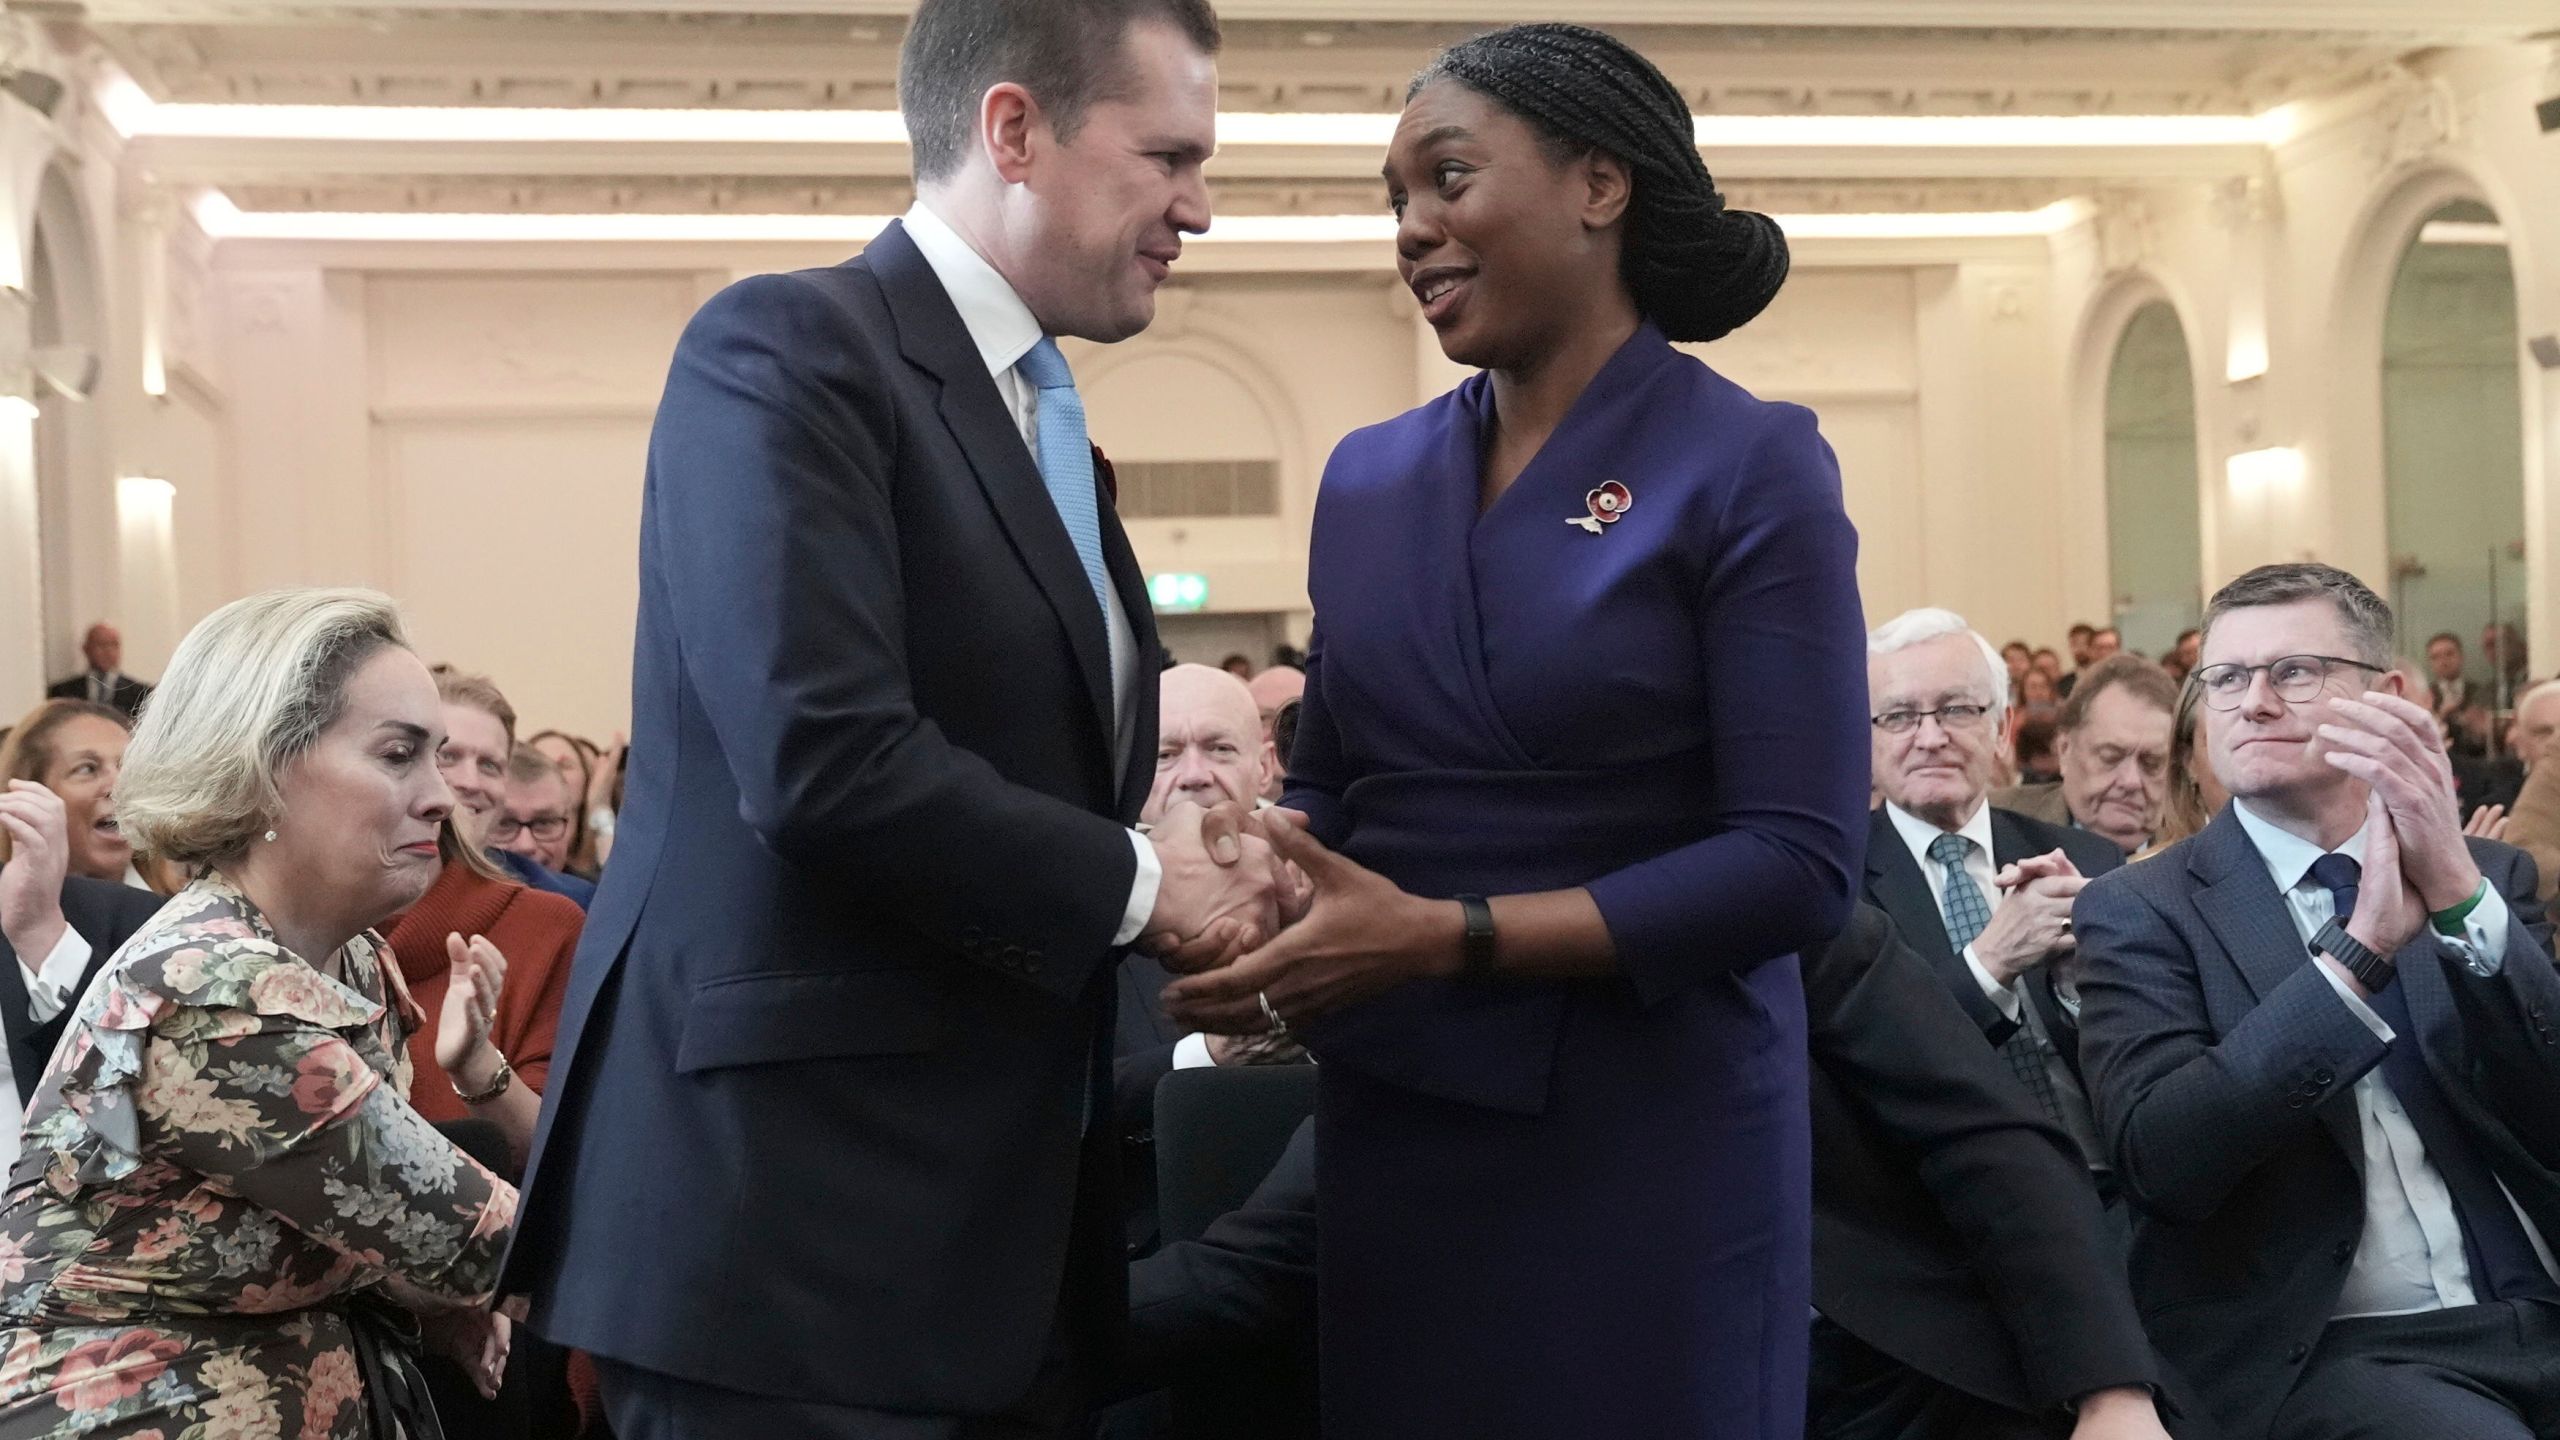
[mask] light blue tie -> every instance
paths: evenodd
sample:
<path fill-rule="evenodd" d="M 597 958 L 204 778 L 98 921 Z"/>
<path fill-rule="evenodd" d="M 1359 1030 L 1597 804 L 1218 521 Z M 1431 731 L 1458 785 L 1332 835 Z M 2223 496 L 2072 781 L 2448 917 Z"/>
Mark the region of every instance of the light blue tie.
<path fill-rule="evenodd" d="M 1068 364 L 1053 339 L 1043 337 L 1017 364 L 1017 371 L 1038 393 L 1036 462 L 1090 583 L 1098 604 L 1107 616 L 1109 584 L 1103 553 L 1096 481 L 1084 407 Z"/>

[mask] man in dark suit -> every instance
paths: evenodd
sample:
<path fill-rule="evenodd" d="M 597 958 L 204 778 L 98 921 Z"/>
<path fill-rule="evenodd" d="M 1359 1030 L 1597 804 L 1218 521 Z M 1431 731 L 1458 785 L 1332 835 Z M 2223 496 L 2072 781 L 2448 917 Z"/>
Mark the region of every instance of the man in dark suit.
<path fill-rule="evenodd" d="M 2166 796 L 2178 687 L 2163 668 L 2137 655 L 2117 654 L 2097 663 L 2058 714 L 2055 750 L 2058 779 L 2020 784 L 1992 792 L 1992 805 L 2051 825 L 2088 831 L 2111 841 L 2128 857 L 2150 846 Z"/>
<path fill-rule="evenodd" d="M 2050 825 L 1988 804 L 2005 704 L 2005 666 L 1992 646 L 1950 611 L 1922 608 L 1897 617 L 1871 632 L 1869 665 L 1873 772 L 1884 801 L 1871 818 L 1865 898 L 1892 917 L 2046 1114 L 2078 1143 L 2105 1195 L 2112 1195 L 2078 1063 L 2076 1032 L 2065 987 L 2073 948 L 2068 910 L 2086 877 L 2116 868 L 2124 858 L 2115 844 L 2090 832 Z"/>
<path fill-rule="evenodd" d="M 2162 1381 L 2075 1147 L 2025 1097 L 1882 911 L 1861 905 L 1841 938 L 1804 956 L 1815 1164 L 1814 1293 L 1817 1309 L 1808 1435 L 1830 1440 L 2131 1440 L 2163 1434 L 2149 1387 Z M 1130 1357 L 1139 1383 L 1178 1384 L 1280 1353 L 1314 1322 L 1316 1232 L 1313 1127 L 1308 1124 L 1251 1198 L 1194 1240 L 1178 1241 L 1131 1267 Z"/>
<path fill-rule="evenodd" d="M 19 1119 L 82 992 L 114 953 L 164 905 L 163 898 L 149 891 L 68 875 L 69 846 L 64 805 L 51 791 L 25 781 L 0 786 L 0 828 L 11 840 L 11 859 L 0 867 L 0 1036 L 6 1036 L 0 1067 L 14 1084 L 13 1111 L 4 1126 L 9 1156 L 16 1154 Z"/>
<path fill-rule="evenodd" d="M 535 1331 L 597 1355 L 614 1430 L 625 1440 L 752 1434 L 830 1437 L 1053 1435 L 1081 1414 L 1079 1362 L 1120 1320 L 1125 1295 L 1108 1072 L 1117 955 L 1141 936 L 1241 947 L 1276 925 L 1277 866 L 1258 836 L 1207 833 L 1198 807 L 1144 837 L 1134 831 L 1155 752 L 1155 635 L 1138 566 L 1105 499 L 1060 335 L 1114 342 L 1142 331 L 1183 236 L 1210 220 L 1202 167 L 1214 144 L 1216 20 L 1198 0 L 924 0 L 907 36 L 901 85 L 920 203 L 846 266 L 742 281 L 705 306 L 680 342 L 656 426 L 644 501 L 631 763 L 616 850 L 575 963 L 505 1290 L 532 1292 Z"/>
<path fill-rule="evenodd" d="M 2116 1169 L 2136 1209 L 2133 1285 L 2154 1337 L 2236 1440 L 2328 1440 L 2351 1435 L 2513 1440 L 2560 1433 L 2560 1296 L 2545 1241 L 2560 1236 L 2560 988 L 2531 862 L 2515 848 L 2462 836 L 2440 732 L 2391 664 L 2392 614 L 2368 586 L 2331 566 L 2265 566 L 2233 581 L 2211 602 L 2199 672 L 2211 766 L 2236 799 L 2198 836 L 2089 886 L 2079 899 L 2085 1063 Z"/>
<path fill-rule="evenodd" d="M 85 633 L 81 649 L 89 667 L 82 673 L 52 684 L 47 691 L 47 698 L 84 700 L 106 705 L 134 718 L 153 687 L 121 672 L 122 646 L 120 631 L 112 624 L 99 621 Z"/>

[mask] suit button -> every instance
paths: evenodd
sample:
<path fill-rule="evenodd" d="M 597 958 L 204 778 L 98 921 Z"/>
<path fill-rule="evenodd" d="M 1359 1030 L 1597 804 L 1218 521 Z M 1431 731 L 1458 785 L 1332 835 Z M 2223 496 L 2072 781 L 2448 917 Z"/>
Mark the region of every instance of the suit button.
<path fill-rule="evenodd" d="M 2306 1344 L 2296 1343 L 2287 1354 L 2287 1363 L 2297 1365 L 2303 1362 L 2308 1356 L 2310 1347 Z"/>
<path fill-rule="evenodd" d="M 2308 1102 L 2302 1094 L 2296 1092 L 2288 1097 L 2287 1102 L 2288 1108 L 2301 1109 L 2305 1107 Z"/>
<path fill-rule="evenodd" d="M 2316 1086 L 2325 1087 L 2333 1083 L 2334 1077 L 2332 1070 L 2323 1068 L 2314 1072 L 2313 1079 Z"/>
<path fill-rule="evenodd" d="M 2332 1254 L 2334 1262 L 2339 1265 L 2347 1265 L 2352 1261 L 2354 1250 L 2354 1242 L 2348 1241 L 2343 1241 L 2334 1247 Z"/>

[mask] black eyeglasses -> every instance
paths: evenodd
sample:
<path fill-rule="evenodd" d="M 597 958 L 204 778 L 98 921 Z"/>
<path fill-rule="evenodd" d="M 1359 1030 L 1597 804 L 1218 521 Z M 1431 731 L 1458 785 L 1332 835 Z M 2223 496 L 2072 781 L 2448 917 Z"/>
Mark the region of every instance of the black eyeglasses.
<path fill-rule="evenodd" d="M 1901 735 L 1915 731 L 1922 721 L 1934 717 L 1945 731 L 1968 730 L 1983 723 L 1991 713 L 1992 706 L 1978 704 L 1949 704 L 1930 710 L 1903 709 L 1893 710 L 1871 717 L 1871 724 L 1889 734 Z"/>
<path fill-rule="evenodd" d="M 567 817 L 553 816 L 540 817 L 527 823 L 507 816 L 502 816 L 492 822 L 489 833 L 489 842 L 502 846 L 511 842 L 524 832 L 530 831 L 538 841 L 546 843 L 556 842 L 568 832 L 571 822 Z"/>
<path fill-rule="evenodd" d="M 2227 663 L 2203 667 L 2195 675 L 2206 703 L 2218 712 L 2238 709 L 2252 686 L 2255 674 L 2265 672 L 2276 695 L 2290 703 L 2304 703 L 2316 697 L 2324 687 L 2333 667 L 2341 666 L 2378 674 L 2389 668 L 2345 657 L 2305 654 L 2285 656 L 2264 664 L 2249 666 Z"/>

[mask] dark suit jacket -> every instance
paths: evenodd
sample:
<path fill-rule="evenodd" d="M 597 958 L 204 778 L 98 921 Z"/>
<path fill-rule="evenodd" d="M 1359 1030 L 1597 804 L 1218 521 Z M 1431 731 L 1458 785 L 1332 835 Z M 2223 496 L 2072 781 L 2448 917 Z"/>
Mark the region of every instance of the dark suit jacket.
<path fill-rule="evenodd" d="M 142 704 L 152 692 L 153 686 L 119 673 L 107 704 L 130 717 L 137 716 Z M 55 683 L 47 688 L 47 699 L 84 700 L 88 698 L 88 676 L 85 672 Z"/>
<path fill-rule="evenodd" d="M 2363 1229 L 2362 1143 L 2352 1086 L 2386 1051 L 2317 971 L 2257 850 L 2228 807 L 2200 834 L 2089 886 L 2074 909 L 2082 956 L 2082 1053 L 2103 1136 L 2136 1214 L 2132 1282 L 2151 1334 L 2171 1363 L 2193 1379 L 2228 1437 L 2261 1438 L 2334 1310 Z M 2560 1234 L 2560 1051 L 2553 1029 L 2560 988 L 2530 859 L 2503 843 L 2470 840 L 2473 856 L 2515 915 L 2500 975 L 2484 978 L 2441 956 L 2424 932 L 2396 958 L 2409 1006 L 2422 1054 L 2464 1129 L 2544 1234 Z"/>
<path fill-rule="evenodd" d="M 1134 753 L 1117 754 L 1106 623 L 1037 467 L 952 302 L 904 229 L 893 224 L 860 258 L 832 269 L 745 279 L 706 304 L 681 339 L 655 427 L 643 503 L 632 741 L 621 830 L 571 977 L 505 1289 L 535 1295 L 534 1328 L 555 1341 L 699 1383 L 830 1404 L 940 1414 L 987 1414 L 1024 1394 L 1068 1298 L 1072 1336 L 1115 1327 L 1125 1302 L 1108 1082 L 1117 932 L 1137 868 L 1128 832 L 1152 779 L 1157 643 L 1142 575 L 1109 508 L 1101 516 L 1110 575 L 1137 634 Z"/>
<path fill-rule="evenodd" d="M 1174 1050 L 1187 1032 L 1163 1015 L 1160 995 L 1173 976 L 1155 958 L 1133 950 L 1118 967 L 1113 1070 L 1114 1112 L 1122 1137 L 1122 1187 L 1127 1248 L 1132 1258 L 1153 1248 L 1157 1238 L 1155 1154 L 1153 1132 L 1154 1093 L 1157 1083 L 1171 1071 Z"/>
<path fill-rule="evenodd" d="M 1866 1343 L 1933 1379 L 2019 1412 L 2043 1412 L 2100 1388 L 2160 1380 L 2079 1146 L 2045 1117 L 1882 910 L 1861 904 L 1843 936 L 1805 957 L 1815 1169 L 1814 1295 L 1817 1309 Z"/>
<path fill-rule="evenodd" d="M 61 1013 L 39 1024 L 28 1017 L 27 969 L 4 935 L 0 937 L 0 1033 L 4 1033 L 20 1108 L 32 1100 L 34 1087 L 48 1064 L 55 1045 L 77 1011 L 80 997 L 119 948 L 166 904 L 165 898 L 147 890 L 74 876 L 66 878 L 61 904 L 66 923 L 90 946 L 90 956 Z M 45 956 L 31 957 L 39 965 Z"/>
<path fill-rule="evenodd" d="M 2017 1027 L 1982 990 L 1960 954 L 1950 944 L 1928 879 L 1882 806 L 1872 812 L 1863 898 L 1890 916 L 1906 942 L 1928 960 L 1966 1014 L 1995 1046 L 2005 1043 Z M 2124 856 L 2114 843 L 2092 833 L 2039 821 L 1995 806 L 1990 810 L 1994 869 L 2060 848 L 2084 876 L 2097 876 L 2123 866 Z M 2065 1062 L 2077 1065 L 2074 1021 L 2058 1001 L 2047 966 L 2027 974 L 2020 990 L 2037 1009 Z"/>
<path fill-rule="evenodd" d="M 2034 1107 L 1880 910 L 1859 905 L 1846 934 L 1803 957 L 1811 1059 L 1815 1169 L 1814 1294 L 1819 1309 L 1863 1340 L 1935 1380 L 2023 1412 L 2036 1413 L 2103 1387 L 2160 1380 L 2076 1145 Z M 1198 1367 L 1266 1353 L 1313 1323 L 1316 1279 L 1315 1155 L 1310 1121 L 1251 1199 L 1195 1240 L 1174 1243 L 1131 1268 L 1131 1350 L 1140 1373 L 1160 1384 Z"/>

